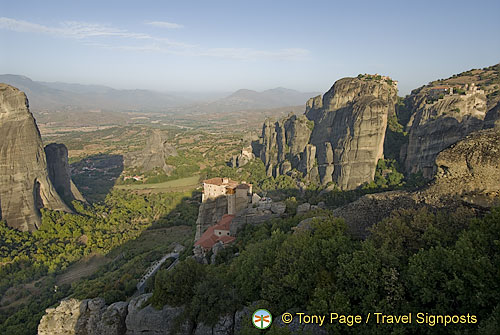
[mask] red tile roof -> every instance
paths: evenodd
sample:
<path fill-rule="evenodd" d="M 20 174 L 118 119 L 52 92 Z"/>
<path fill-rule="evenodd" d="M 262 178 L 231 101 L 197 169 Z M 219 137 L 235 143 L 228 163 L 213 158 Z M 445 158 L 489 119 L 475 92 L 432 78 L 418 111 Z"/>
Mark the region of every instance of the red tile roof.
<path fill-rule="evenodd" d="M 225 230 L 229 231 L 230 229 L 230 225 L 232 221 L 232 219 L 236 216 L 232 215 L 225 214 L 219 222 L 215 225 L 214 224 L 214 229 L 221 230 Z"/>
<path fill-rule="evenodd" d="M 235 215 L 229 215 L 225 214 L 222 218 L 217 224 L 209 227 L 195 244 L 195 246 L 199 245 L 205 249 L 211 249 L 218 241 L 222 241 L 224 244 L 233 242 L 236 238 L 232 236 L 223 235 L 225 236 L 219 236 L 215 235 L 215 229 L 220 230 L 225 230 L 229 231 L 230 225 Z"/>
<path fill-rule="evenodd" d="M 201 246 L 205 249 L 211 249 L 213 245 L 217 242 L 219 238 L 214 234 L 214 226 L 210 226 L 212 227 L 209 227 L 195 244 L 195 246 L 199 245 Z"/>
<path fill-rule="evenodd" d="M 226 236 L 222 236 L 218 239 L 221 241 L 225 244 L 227 244 L 233 242 L 236 238 L 234 236 L 230 236 L 224 235 Z"/>
<path fill-rule="evenodd" d="M 228 178 L 228 183 L 224 183 L 224 178 L 215 177 L 215 178 L 208 179 L 203 181 L 203 183 L 215 185 L 221 186 L 222 185 L 228 185 L 235 186 L 239 183 Z"/>

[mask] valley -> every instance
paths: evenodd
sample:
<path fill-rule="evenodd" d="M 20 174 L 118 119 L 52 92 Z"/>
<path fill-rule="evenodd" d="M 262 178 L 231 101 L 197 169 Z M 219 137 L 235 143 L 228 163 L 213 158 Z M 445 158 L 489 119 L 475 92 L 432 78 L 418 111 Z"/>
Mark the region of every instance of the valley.
<path fill-rule="evenodd" d="M 27 119 L 32 131 L 24 130 L 34 153 L 4 158 L 20 171 L 40 181 L 38 186 L 8 178 L 9 173 L 3 171 L 1 205 L 19 195 L 6 192 L 12 184 L 33 208 L 28 219 L 9 207 L 1 207 L 0 241 L 0 332 L 8 334 L 64 334 L 62 324 L 72 324 L 74 334 L 138 334 L 178 328 L 182 334 L 254 334 L 248 315 L 252 307 L 266 307 L 275 315 L 299 309 L 323 315 L 334 308 L 340 312 L 366 314 L 378 308 L 395 314 L 423 309 L 437 313 L 476 314 L 479 324 L 449 325 L 447 329 L 484 335 L 496 327 L 499 283 L 497 279 L 500 191 L 497 117 L 499 64 L 482 70 L 471 71 L 415 89 L 408 97 L 398 97 L 397 83 L 388 77 L 368 75 L 339 79 L 327 93 L 304 101 L 306 107 L 288 106 L 212 113 L 184 112 L 74 112 L 84 119 L 74 119 L 71 113 L 30 111 L 22 92 L 2 83 L 4 134 L 12 134 L 18 121 Z M 310 324 L 293 329 L 277 322 L 269 334 L 355 332 L 335 323 L 322 328 Z M 172 262 L 166 261 L 138 293 L 135 288 L 149 267 L 180 245 L 184 247 L 175 266 L 166 271 Z M 4 153 L 22 144 L 14 135 L 2 141 Z M 355 333 L 372 334 L 377 326 L 367 325 Z M 432 333 L 413 324 L 408 333 Z M 395 324 L 387 329 L 395 333 L 404 329 Z M 486 81 L 471 82 L 484 75 Z M 29 194 L 40 194 L 32 202 Z M 456 299 L 452 306 L 443 302 Z"/>

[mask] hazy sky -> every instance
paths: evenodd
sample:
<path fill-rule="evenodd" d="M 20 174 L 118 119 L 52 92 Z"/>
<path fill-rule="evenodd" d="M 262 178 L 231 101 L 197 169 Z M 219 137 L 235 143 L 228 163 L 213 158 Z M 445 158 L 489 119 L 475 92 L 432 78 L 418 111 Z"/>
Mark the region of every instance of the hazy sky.
<path fill-rule="evenodd" d="M 261 90 L 280 86 L 305 91 L 326 91 L 338 78 L 365 73 L 386 74 L 399 81 L 401 94 L 437 78 L 442 78 L 473 68 L 480 68 L 500 62 L 500 1 L 405 1 L 305 1 L 216 1 L 122 1 L 24 1 L 0 0 L 0 73 L 22 74 L 35 80 L 103 84 L 118 88 L 145 88 L 166 91 L 231 91 L 241 88 Z"/>

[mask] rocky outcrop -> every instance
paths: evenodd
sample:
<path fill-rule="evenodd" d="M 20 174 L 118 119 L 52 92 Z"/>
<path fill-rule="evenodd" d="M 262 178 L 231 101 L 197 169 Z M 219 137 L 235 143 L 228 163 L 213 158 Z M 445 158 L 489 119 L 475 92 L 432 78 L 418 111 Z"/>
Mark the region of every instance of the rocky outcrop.
<path fill-rule="evenodd" d="M 70 168 L 68 161 L 68 150 L 64 144 L 51 143 L 44 148 L 46 156 L 49 177 L 56 190 L 63 200 L 70 206 L 73 200 L 85 201 L 85 200 L 71 179 Z"/>
<path fill-rule="evenodd" d="M 439 89 L 430 87 L 418 90 L 408 98 L 413 109 L 413 113 L 407 126 L 408 136 L 408 146 L 402 150 L 402 160 L 408 173 L 415 173 L 421 171 L 426 178 L 432 178 L 436 171 L 435 160 L 439 152 L 473 132 L 482 129 L 486 111 L 486 97 L 483 91 L 472 85 L 467 87 L 465 94 L 447 94 L 436 97 L 434 92 Z"/>
<path fill-rule="evenodd" d="M 251 146 L 246 148 L 243 148 L 239 154 L 232 157 L 231 162 L 231 166 L 234 168 L 238 168 L 243 166 L 247 164 L 252 160 L 255 159 L 255 155 L 253 154 Z"/>
<path fill-rule="evenodd" d="M 147 335 L 170 334 L 174 326 L 176 318 L 182 313 L 182 308 L 180 308 L 165 306 L 160 310 L 155 310 L 152 306 L 148 305 L 145 307 L 147 301 L 152 294 L 145 294 L 131 300 L 128 306 L 128 313 L 125 320 L 126 331 L 123 335 Z M 179 334 L 189 334 L 191 329 L 190 325 L 185 324 L 180 327 Z"/>
<path fill-rule="evenodd" d="M 0 212 L 2 220 L 6 221 L 9 226 L 24 231 L 32 231 L 37 229 L 41 223 L 39 208 L 46 208 L 71 212 L 69 208 L 58 194 L 49 177 L 47 166 L 46 157 L 38 128 L 28 106 L 28 101 L 25 94 L 14 87 L 4 84 L 0 84 L 0 133 L 2 137 L 0 144 Z"/>
<path fill-rule="evenodd" d="M 305 114 L 300 116 L 293 115 L 284 120 L 273 123 L 268 120 L 264 123 L 260 144 L 252 146 L 259 149 L 259 156 L 265 165 L 268 175 L 285 174 L 294 168 L 300 171 L 310 180 L 324 184 L 334 182 L 343 190 L 353 189 L 365 183 L 373 180 L 378 160 L 383 157 L 383 146 L 388 116 L 394 114 L 397 95 L 397 84 L 386 77 L 365 75 L 354 78 L 345 78 L 337 81 L 325 95 L 312 98 L 307 102 Z"/>
<path fill-rule="evenodd" d="M 196 223 L 196 228 L 195 241 L 198 240 L 208 227 L 215 224 L 221 220 L 223 215 L 228 214 L 228 201 L 226 196 L 221 196 L 215 199 L 205 199 L 207 200 L 199 205 L 199 211 Z"/>
<path fill-rule="evenodd" d="M 483 129 L 488 129 L 493 128 L 500 129 L 500 101 L 497 105 L 487 112 L 487 113 L 484 120 Z"/>
<path fill-rule="evenodd" d="M 117 302 L 107 306 L 102 298 L 88 299 L 82 301 L 75 299 L 62 300 L 57 307 L 47 309 L 38 326 L 38 335 L 166 335 L 170 334 L 187 335 L 191 334 L 202 335 L 228 335 L 238 331 L 241 327 L 243 318 L 250 318 L 251 314 L 247 309 L 243 311 L 221 317 L 213 328 L 200 323 L 196 327 L 188 322 L 178 325 L 178 319 L 183 311 L 183 307 L 171 307 L 166 305 L 159 311 L 146 303 L 152 294 L 145 294 L 134 298 L 127 302 Z"/>
<path fill-rule="evenodd" d="M 436 158 L 437 172 L 436 179 L 429 187 L 426 192 L 427 202 L 440 203 L 445 199 L 451 197 L 459 199 L 463 202 L 486 208 L 499 204 L 500 192 L 500 132 L 496 129 L 489 129 L 473 133 L 440 153 Z"/>
<path fill-rule="evenodd" d="M 422 189 L 414 192 L 395 191 L 366 195 L 354 202 L 334 210 L 334 215 L 345 219 L 349 231 L 354 235 L 363 238 L 367 233 L 367 228 L 387 217 L 396 209 L 417 209 L 425 206 L 430 209 L 443 208 L 451 210 L 465 205 L 472 210 L 486 210 L 494 206 L 500 205 L 500 133 L 495 128 L 472 133 L 457 143 L 439 153 L 436 159 L 437 171 L 436 177 L 429 185 Z"/>
<path fill-rule="evenodd" d="M 292 169 L 292 166 L 296 168 L 300 165 L 303 172 L 307 173 L 308 164 L 301 162 L 307 158 L 303 157 L 303 153 L 309 141 L 313 125 L 304 115 L 299 116 L 291 115 L 285 120 L 279 121 L 274 123 L 269 119 L 265 121 L 262 132 L 262 136 L 260 140 L 261 146 L 259 157 L 265 163 L 267 174 L 275 176 L 286 173 Z"/>
<path fill-rule="evenodd" d="M 395 105 L 397 98 L 397 86 L 389 79 L 377 79 L 377 77 L 366 76 L 359 78 L 345 78 L 337 81 L 330 91 L 324 94 L 321 105 L 317 99 L 309 102 L 306 114 L 308 118 L 314 122 L 314 129 L 311 135 L 311 143 L 317 147 L 318 165 L 320 178 L 323 185 L 333 180 L 342 190 L 352 189 L 373 180 L 377 163 L 379 159 L 383 158 L 383 148 L 388 116 L 395 113 Z"/>
<path fill-rule="evenodd" d="M 127 315 L 127 309 L 128 303 L 124 302 L 119 302 L 106 306 L 104 300 L 100 298 L 80 301 L 76 299 L 63 300 L 56 308 L 51 308 L 47 309 L 39 324 L 38 331 L 38 335 L 125 335 L 126 331 L 125 319 Z"/>
<path fill-rule="evenodd" d="M 124 157 L 124 163 L 127 168 L 136 168 L 142 171 L 151 171 L 157 169 L 161 170 L 168 175 L 174 170 L 174 167 L 166 163 L 166 159 L 170 156 L 177 156 L 177 151 L 169 142 L 165 135 L 159 129 L 153 129 L 151 134 L 147 141 L 143 150 L 138 151 L 126 154 Z"/>

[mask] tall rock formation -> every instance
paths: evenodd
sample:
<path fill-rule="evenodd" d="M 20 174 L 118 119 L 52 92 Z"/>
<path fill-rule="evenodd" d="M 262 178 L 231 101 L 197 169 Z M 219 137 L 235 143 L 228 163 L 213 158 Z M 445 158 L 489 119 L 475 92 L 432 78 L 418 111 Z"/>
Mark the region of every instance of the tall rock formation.
<path fill-rule="evenodd" d="M 253 154 L 252 149 L 251 147 L 244 147 L 238 155 L 233 156 L 230 162 L 230 165 L 235 168 L 238 168 L 243 166 L 247 164 L 254 159 L 255 159 L 255 155 Z"/>
<path fill-rule="evenodd" d="M 71 179 L 70 169 L 68 161 L 68 150 L 64 144 L 52 143 L 44 147 L 46 156 L 49 177 L 57 192 L 66 203 L 71 206 L 71 202 L 74 200 L 85 201 L 85 200 Z"/>
<path fill-rule="evenodd" d="M 395 113 L 395 104 L 397 100 L 397 83 L 387 77 L 367 75 L 361 75 L 356 78 L 345 78 L 337 81 L 325 95 L 312 98 L 307 102 L 305 114 L 300 116 L 293 115 L 284 120 L 273 123 L 267 119 L 264 125 L 260 142 L 252 147 L 260 149 L 259 156 L 264 163 L 268 174 L 275 176 L 286 173 L 292 169 L 300 170 L 310 180 L 326 184 L 333 181 L 343 190 L 353 189 L 365 183 L 373 180 L 378 159 L 383 158 L 383 146 L 388 116 Z"/>
<path fill-rule="evenodd" d="M 0 207 L 1 218 L 6 221 L 9 226 L 24 231 L 32 231 L 38 228 L 41 222 L 39 209 L 43 207 L 56 210 L 71 211 L 57 193 L 48 175 L 46 158 L 39 131 L 32 114 L 29 110 L 27 97 L 23 92 L 9 85 L 0 84 Z"/>
<path fill-rule="evenodd" d="M 487 100 L 484 91 L 472 85 L 466 85 L 463 92 L 447 86 L 425 87 L 414 91 L 409 98 L 409 104 L 412 108 L 412 115 L 407 126 L 409 138 L 407 147 L 402 150 L 402 160 L 408 173 L 415 173 L 421 171 L 426 178 L 431 178 L 436 172 L 435 160 L 439 152 L 473 132 L 482 129 L 486 112 Z"/>
<path fill-rule="evenodd" d="M 143 171 L 150 171 L 156 169 L 161 169 L 165 174 L 169 175 L 174 169 L 174 167 L 166 164 L 166 159 L 170 156 L 176 156 L 178 151 L 170 144 L 164 134 L 159 129 L 154 129 L 146 142 L 144 149 L 136 152 L 128 153 L 124 158 L 124 163 L 126 167 L 138 168 Z"/>

